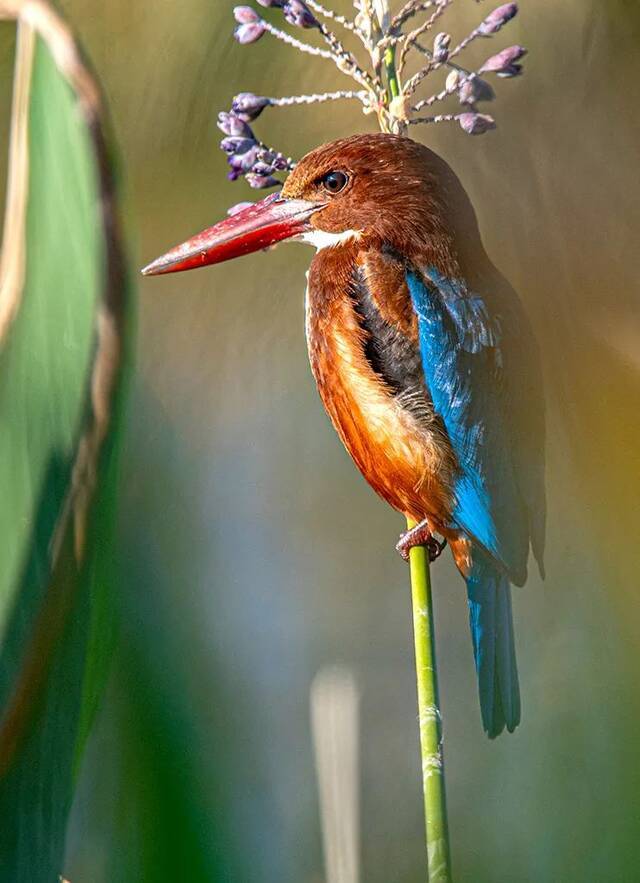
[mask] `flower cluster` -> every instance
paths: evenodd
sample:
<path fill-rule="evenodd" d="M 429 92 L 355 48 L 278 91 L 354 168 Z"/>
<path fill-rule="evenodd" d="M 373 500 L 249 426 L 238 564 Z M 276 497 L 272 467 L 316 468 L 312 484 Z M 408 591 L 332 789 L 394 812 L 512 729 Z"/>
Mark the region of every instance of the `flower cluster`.
<path fill-rule="evenodd" d="M 276 186 L 281 182 L 273 176 L 278 172 L 289 171 L 293 168 L 293 161 L 282 154 L 271 149 L 257 139 L 248 123 L 253 117 L 249 111 L 238 112 L 237 107 L 239 101 L 244 106 L 254 108 L 262 101 L 267 101 L 256 96 L 249 96 L 256 102 L 250 103 L 246 92 L 243 100 L 239 95 L 234 101 L 233 110 L 229 113 L 221 112 L 218 116 L 218 126 L 225 135 L 220 143 L 221 149 L 227 154 L 229 167 L 228 178 L 233 181 L 243 175 L 253 188 L 260 189 Z M 262 108 L 255 113 L 256 117 Z"/>
<path fill-rule="evenodd" d="M 268 107 L 308 104 L 343 99 L 359 99 L 364 113 L 376 113 L 383 131 L 404 134 L 411 124 L 455 121 L 465 133 L 481 135 L 497 126 L 492 116 L 479 110 L 479 105 L 495 100 L 495 91 L 484 75 L 511 78 L 521 74 L 525 49 L 519 45 L 510 46 L 489 57 L 475 70 L 461 66 L 458 59 L 472 42 L 495 36 L 517 15 L 518 7 L 516 2 L 505 3 L 490 11 L 470 34 L 456 42 L 450 33 L 441 30 L 426 44 L 425 39 L 456 0 L 407 0 L 395 15 L 390 13 L 388 0 L 354 0 L 355 14 L 352 19 L 337 14 L 316 0 L 256 0 L 259 4 L 292 28 L 315 33 L 321 45 L 300 39 L 250 6 L 236 6 L 233 12 L 236 23 L 234 38 L 243 45 L 255 42 L 267 34 L 302 52 L 333 62 L 341 73 L 354 79 L 358 88 L 327 93 L 276 98 L 245 92 L 235 95 L 229 113 L 219 113 L 218 125 L 226 137 L 220 143 L 228 158 L 229 178 L 233 180 L 243 176 L 253 188 L 267 188 L 280 185 L 277 174 L 294 168 L 293 160 L 259 142 L 250 125 Z M 364 48 L 369 58 L 368 65 L 362 65 L 355 55 L 322 20 L 342 27 L 348 39 Z M 445 80 L 439 90 L 421 98 L 415 94 L 431 76 L 442 69 Z M 420 113 L 449 99 L 457 100 L 460 111 L 425 115 Z M 412 59 L 421 59 L 418 69 L 408 76 L 405 71 Z"/>

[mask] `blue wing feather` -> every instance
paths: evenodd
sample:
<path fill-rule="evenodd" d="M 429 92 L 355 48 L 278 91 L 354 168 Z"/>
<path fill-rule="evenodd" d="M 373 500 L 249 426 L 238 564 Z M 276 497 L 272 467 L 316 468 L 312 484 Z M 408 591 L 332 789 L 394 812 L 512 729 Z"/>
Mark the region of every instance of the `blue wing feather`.
<path fill-rule="evenodd" d="M 436 269 L 429 268 L 422 274 L 409 270 L 407 281 L 419 324 L 420 344 L 426 381 L 436 411 L 442 419 L 460 467 L 454 490 L 453 526 L 460 528 L 483 546 L 505 569 L 516 584 L 525 581 L 529 542 L 528 518 L 515 476 L 505 399 L 500 322 L 491 316 L 483 298 L 475 292 L 469 292 L 464 281 L 444 278 Z"/>
<path fill-rule="evenodd" d="M 433 267 L 422 272 L 408 271 L 407 282 L 418 321 L 423 370 L 436 413 L 441 417 L 460 467 L 454 486 L 453 524 L 473 540 L 472 567 L 466 578 L 471 628 L 483 723 L 490 738 L 499 734 L 506 726 L 511 732 L 520 721 L 520 698 L 516 662 L 509 582 L 524 583 L 531 534 L 536 552 L 541 561 L 544 521 L 543 456 L 540 452 L 541 439 L 522 439 L 513 423 L 514 404 L 509 397 L 504 356 L 508 345 L 513 350 L 516 340 L 504 341 L 500 321 L 480 294 L 470 290 L 464 280 L 446 278 Z M 522 369 L 517 377 L 514 364 L 514 382 L 523 394 Z M 518 402 L 514 409 L 526 407 L 526 402 Z M 537 402 L 531 402 L 532 411 L 537 411 Z"/>

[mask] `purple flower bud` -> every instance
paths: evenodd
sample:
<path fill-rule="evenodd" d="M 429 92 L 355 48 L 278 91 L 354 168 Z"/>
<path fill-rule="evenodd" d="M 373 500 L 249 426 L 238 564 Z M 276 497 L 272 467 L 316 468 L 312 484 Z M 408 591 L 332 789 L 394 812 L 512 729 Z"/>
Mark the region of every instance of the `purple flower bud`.
<path fill-rule="evenodd" d="M 270 99 L 247 92 L 243 92 L 235 96 L 232 102 L 232 110 L 235 115 L 241 119 L 247 121 L 253 121 L 260 115 L 263 109 L 271 104 Z"/>
<path fill-rule="evenodd" d="M 287 158 L 283 154 L 278 154 L 273 161 L 273 166 L 275 170 L 280 171 L 290 171 L 293 167 Z"/>
<path fill-rule="evenodd" d="M 240 24 L 257 23 L 261 21 L 259 14 L 252 8 L 248 6 L 236 6 L 233 10 L 233 14 L 236 21 Z"/>
<path fill-rule="evenodd" d="M 461 83 L 464 79 L 464 74 L 456 69 L 451 70 L 446 79 L 445 83 L 445 87 L 447 92 L 452 92 L 456 91 Z"/>
<path fill-rule="evenodd" d="M 433 51 L 433 61 L 437 63 L 443 63 L 447 61 L 449 54 L 449 49 L 451 42 L 451 37 L 449 34 L 442 32 L 437 35 L 434 40 Z"/>
<path fill-rule="evenodd" d="M 245 158 L 248 154 L 240 156 L 233 155 L 228 157 L 227 161 L 229 166 L 230 172 L 234 174 L 236 178 L 244 174 L 252 169 L 253 163 L 246 164 Z"/>
<path fill-rule="evenodd" d="M 231 169 L 239 174 L 244 174 L 247 172 L 252 170 L 258 159 L 258 148 L 257 145 L 242 154 L 233 154 L 228 157 L 227 162 Z"/>
<path fill-rule="evenodd" d="M 286 20 L 292 25 L 303 28 L 314 28 L 319 26 L 318 22 L 304 2 L 301 0 L 286 0 L 283 8 L 283 12 Z"/>
<path fill-rule="evenodd" d="M 227 179 L 232 182 L 236 181 L 236 180 L 242 176 L 242 172 L 234 169 L 231 169 L 227 174 Z"/>
<path fill-rule="evenodd" d="M 238 136 L 250 139 L 254 138 L 251 128 L 241 119 L 233 113 L 220 112 L 218 115 L 218 127 L 225 135 L 232 136 Z"/>
<path fill-rule="evenodd" d="M 490 72 L 494 72 L 501 76 L 509 76 L 518 75 L 512 71 L 517 68 L 517 73 L 521 73 L 522 66 L 515 63 L 525 55 L 527 51 L 523 46 L 516 45 L 507 48 L 487 59 L 479 70 L 480 73 Z"/>
<path fill-rule="evenodd" d="M 458 93 L 459 100 L 461 104 L 465 104 L 472 105 L 478 102 L 495 100 L 495 92 L 489 83 L 477 76 L 473 76 L 466 79 L 460 87 Z"/>
<path fill-rule="evenodd" d="M 262 148 L 258 153 L 258 160 L 263 163 L 268 165 L 273 166 L 274 170 L 281 171 L 290 171 L 293 167 L 290 161 L 282 153 Z"/>
<path fill-rule="evenodd" d="M 280 8 L 284 6 L 285 0 L 256 0 L 260 5 L 266 8 Z"/>
<path fill-rule="evenodd" d="M 459 115 L 457 118 L 462 129 L 467 133 L 471 135 L 477 135 L 482 134 L 492 129 L 496 128 L 495 122 L 491 116 L 484 114 L 470 112 Z"/>
<path fill-rule="evenodd" d="M 230 155 L 241 155 L 246 154 L 250 149 L 256 145 L 256 142 L 252 139 L 236 136 L 232 136 L 224 139 L 220 142 L 220 146 L 223 151 Z"/>
<path fill-rule="evenodd" d="M 281 182 L 270 176 L 261 176 L 250 172 L 246 174 L 246 179 L 252 188 L 257 189 L 261 189 L 276 186 L 281 186 Z"/>
<path fill-rule="evenodd" d="M 240 202 L 230 207 L 227 211 L 227 216 L 233 216 L 246 209 L 254 205 L 254 203 L 250 202 Z"/>
<path fill-rule="evenodd" d="M 518 8 L 517 3 L 511 2 L 498 7 L 489 14 L 479 26 L 477 30 L 483 36 L 490 36 L 497 32 L 518 13 Z"/>
<path fill-rule="evenodd" d="M 252 170 L 256 175 L 261 176 L 268 176 L 274 173 L 276 170 L 274 166 L 260 161 L 257 161 L 253 166 Z"/>
<path fill-rule="evenodd" d="M 259 22 L 255 23 L 239 24 L 234 31 L 234 37 L 239 44 L 244 45 L 255 42 L 262 37 L 265 31 L 264 25 Z"/>

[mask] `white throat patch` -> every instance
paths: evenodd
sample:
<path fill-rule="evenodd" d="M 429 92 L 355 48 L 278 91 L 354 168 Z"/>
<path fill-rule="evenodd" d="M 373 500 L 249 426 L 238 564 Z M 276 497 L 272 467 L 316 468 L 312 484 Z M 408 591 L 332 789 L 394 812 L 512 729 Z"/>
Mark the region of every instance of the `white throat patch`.
<path fill-rule="evenodd" d="M 307 243 L 315 247 L 317 251 L 330 247 L 334 247 L 351 240 L 359 238 L 363 232 L 358 230 L 348 230 L 338 233 L 316 229 L 306 232 L 297 237 L 299 241 Z"/>

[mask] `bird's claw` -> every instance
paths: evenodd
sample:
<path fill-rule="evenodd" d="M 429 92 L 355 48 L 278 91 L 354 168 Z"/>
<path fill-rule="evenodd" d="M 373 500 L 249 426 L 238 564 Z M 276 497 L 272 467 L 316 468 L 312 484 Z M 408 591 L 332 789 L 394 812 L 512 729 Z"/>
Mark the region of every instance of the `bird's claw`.
<path fill-rule="evenodd" d="M 447 540 L 438 541 L 428 529 L 422 523 L 411 529 L 402 533 L 396 546 L 396 549 L 402 558 L 408 562 L 411 549 L 417 546 L 424 546 L 427 550 L 429 557 L 429 562 L 433 563 L 442 553 L 447 544 Z"/>
<path fill-rule="evenodd" d="M 440 556 L 447 545 L 447 541 L 445 537 L 440 542 L 434 537 L 432 535 L 426 545 L 428 551 L 430 563 L 433 563 Z"/>

